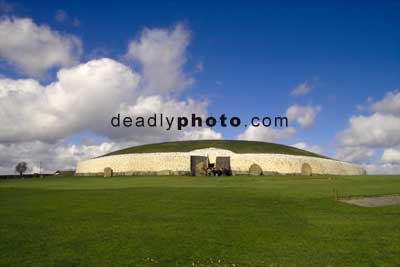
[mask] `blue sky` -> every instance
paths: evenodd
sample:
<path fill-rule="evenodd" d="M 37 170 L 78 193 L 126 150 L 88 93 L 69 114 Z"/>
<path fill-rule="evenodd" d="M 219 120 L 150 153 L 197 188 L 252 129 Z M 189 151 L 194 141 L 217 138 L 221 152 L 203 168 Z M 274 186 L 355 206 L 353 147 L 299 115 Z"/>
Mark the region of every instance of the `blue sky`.
<path fill-rule="evenodd" d="M 76 36 L 82 43 L 82 51 L 76 64 L 83 64 L 91 60 L 106 57 L 122 63 L 140 73 L 140 68 L 125 58 L 130 41 L 140 39 L 144 28 L 173 30 L 176 25 L 182 25 L 190 35 L 190 41 L 185 50 L 185 62 L 181 70 L 196 81 L 173 97 L 184 102 L 187 98 L 208 99 L 207 113 L 215 114 L 239 115 L 243 118 L 266 115 L 271 116 L 283 116 L 291 105 L 319 108 L 311 126 L 301 127 L 294 122 L 296 133 L 289 138 L 269 140 L 287 144 L 306 143 L 307 149 L 317 145 L 319 151 L 332 156 L 338 156 L 337 147 L 356 146 L 375 151 L 370 157 L 354 158 L 343 156 L 343 159 L 363 164 L 375 164 L 372 168 L 385 171 L 382 161 L 382 153 L 386 149 L 398 150 L 399 141 L 388 144 L 384 142 L 345 143 L 339 144 L 337 135 L 349 128 L 349 132 L 360 133 L 349 125 L 349 117 L 354 116 L 365 116 L 370 119 L 377 112 L 388 113 L 382 110 L 371 110 L 370 106 L 380 101 L 389 100 L 384 96 L 400 87 L 400 1 L 256 1 L 252 2 L 212 1 L 132 1 L 94 2 L 70 1 L 62 2 L 54 1 L 16 1 L 2 1 L 2 16 L 18 18 L 29 18 L 37 25 L 47 25 L 51 30 L 60 34 Z M 82 139 L 96 139 L 97 144 L 115 139 L 92 131 L 81 129 L 57 139 L 65 145 L 81 144 Z M 0 72 L 3 77 L 14 79 L 27 79 L 32 77 L 19 69 L 0 51 Z M 44 86 L 54 82 L 60 67 L 51 67 L 38 77 L 33 77 Z M 243 128 L 216 129 L 224 138 L 235 139 L 243 132 Z M 299 96 L 290 95 L 293 90 L 304 83 L 312 89 L 307 94 Z M 15 141 L 5 140 L 2 145 L 8 146 Z M 43 139 L 37 138 L 41 142 L 55 143 Z M 396 162 L 390 159 L 391 169 Z M 56 18 L 60 11 L 64 16 Z"/>

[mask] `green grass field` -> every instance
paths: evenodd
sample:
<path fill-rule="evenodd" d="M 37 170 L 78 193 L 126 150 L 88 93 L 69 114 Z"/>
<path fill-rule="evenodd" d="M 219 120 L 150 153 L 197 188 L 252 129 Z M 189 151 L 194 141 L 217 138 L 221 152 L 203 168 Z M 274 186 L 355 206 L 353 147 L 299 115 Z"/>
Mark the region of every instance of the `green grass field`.
<path fill-rule="evenodd" d="M 334 188 L 343 196 L 400 194 L 400 176 L 328 177 L 311 177 L 281 176 L 276 177 L 147 177 L 85 178 L 81 177 L 34 179 L 0 181 L 0 266 L 10 267 L 19 266 L 93 266 L 97 267 L 124 266 L 338 266 L 400 266 L 400 205 L 377 208 L 364 208 L 336 202 L 332 193 Z"/>

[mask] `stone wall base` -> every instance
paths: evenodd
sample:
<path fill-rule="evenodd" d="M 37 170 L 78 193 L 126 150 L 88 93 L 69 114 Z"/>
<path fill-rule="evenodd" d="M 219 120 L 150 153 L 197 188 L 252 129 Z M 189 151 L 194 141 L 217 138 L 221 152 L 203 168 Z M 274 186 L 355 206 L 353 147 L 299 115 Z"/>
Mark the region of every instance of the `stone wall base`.
<path fill-rule="evenodd" d="M 113 176 L 191 176 L 191 172 L 189 171 L 176 171 L 164 170 L 162 171 L 157 171 L 151 172 L 145 171 L 125 172 L 113 172 Z M 75 176 L 87 176 L 85 177 L 92 176 L 99 176 L 103 177 L 104 176 L 104 172 L 100 172 L 96 173 L 76 173 Z"/>
<path fill-rule="evenodd" d="M 114 172 L 113 175 L 115 177 L 120 176 L 118 177 L 129 176 L 192 176 L 191 172 L 187 171 L 167 171 L 151 172 L 138 171 L 134 172 Z M 300 173 L 287 173 L 269 172 L 265 172 L 264 170 L 261 176 L 305 176 Z M 98 173 L 76 173 L 75 176 L 88 177 L 105 177 L 103 172 Z M 249 171 L 232 171 L 232 176 L 249 176 Z M 341 175 L 323 174 L 314 174 L 317 176 L 325 176 L 330 177 L 339 176 Z"/>

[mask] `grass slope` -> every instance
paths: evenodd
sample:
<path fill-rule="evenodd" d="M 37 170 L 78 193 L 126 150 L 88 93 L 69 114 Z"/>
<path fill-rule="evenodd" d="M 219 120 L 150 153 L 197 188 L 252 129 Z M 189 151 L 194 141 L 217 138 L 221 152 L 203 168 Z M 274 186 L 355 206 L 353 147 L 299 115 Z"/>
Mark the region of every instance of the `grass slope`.
<path fill-rule="evenodd" d="M 321 155 L 307 151 L 293 147 L 279 144 L 263 142 L 253 141 L 223 140 L 198 140 L 194 141 L 185 141 L 167 142 L 154 144 L 150 144 L 132 147 L 113 152 L 104 156 L 113 155 L 135 153 L 169 152 L 188 152 L 193 150 L 212 147 L 230 150 L 236 153 L 273 153 L 319 157 L 327 158 Z"/>
<path fill-rule="evenodd" d="M 55 178 L 0 181 L 0 266 L 94 266 L 98 267 L 127 266 L 283 266 L 398 266 L 400 259 L 400 206 L 377 208 L 363 208 L 334 201 L 332 195 L 333 188 L 337 189 L 340 195 L 376 195 L 400 193 L 400 176 L 329 177 L 281 177 L 225 177 L 217 178 L 195 177 L 125 177 L 108 179 L 100 178 Z"/>

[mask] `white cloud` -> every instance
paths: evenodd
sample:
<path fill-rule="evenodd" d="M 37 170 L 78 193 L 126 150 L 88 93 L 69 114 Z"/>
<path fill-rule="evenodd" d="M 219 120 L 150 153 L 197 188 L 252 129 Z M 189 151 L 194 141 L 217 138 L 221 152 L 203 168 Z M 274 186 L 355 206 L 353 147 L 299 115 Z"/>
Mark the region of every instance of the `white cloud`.
<path fill-rule="evenodd" d="M 110 122 L 112 117 L 119 113 L 122 115 L 150 117 L 156 113 L 166 116 L 189 116 L 193 113 L 204 118 L 207 114 L 208 102 L 189 99 L 182 99 L 171 93 L 177 88 L 182 90 L 191 84 L 183 71 L 183 64 L 185 60 L 185 51 L 188 40 L 188 32 L 179 25 L 171 31 L 157 29 L 144 31 L 136 44 L 140 47 L 138 52 L 143 63 L 142 73 L 135 72 L 129 67 L 112 59 L 104 58 L 90 61 L 70 67 L 63 68 L 58 71 L 56 80 L 46 86 L 33 79 L 14 80 L 0 77 L 0 123 L 2 127 L 0 134 L 0 147 L 3 154 L 0 158 L 0 171 L 11 172 L 16 161 L 26 160 L 36 166 L 39 161 L 46 162 L 44 167 L 50 170 L 73 168 L 78 160 L 97 156 L 119 148 L 135 145 L 173 140 L 202 139 L 219 139 L 223 136 L 210 128 L 188 128 L 178 131 L 175 126 L 167 132 L 166 127 L 147 128 L 113 128 Z M 89 130 L 94 136 L 105 138 L 109 141 L 99 145 L 84 141 L 81 145 L 63 144 L 70 135 Z M 163 50 L 155 52 L 161 61 L 160 73 L 152 70 L 154 62 L 145 52 L 146 48 Z M 157 92 L 150 92 L 148 85 L 162 84 Z M 172 75 L 169 85 L 162 85 L 168 75 Z"/>
<path fill-rule="evenodd" d="M 199 102 L 189 98 L 188 100 L 184 101 L 180 101 L 173 98 L 170 98 L 157 95 L 151 96 L 143 96 L 139 97 L 135 105 L 131 106 L 127 112 L 130 114 L 141 115 L 151 115 L 155 113 L 163 113 L 177 116 L 182 115 L 188 116 L 190 114 L 195 113 L 202 116 L 206 115 L 206 110 L 208 103 L 205 101 Z"/>
<path fill-rule="evenodd" d="M 189 43 L 190 37 L 190 33 L 183 25 L 179 24 L 170 30 L 162 29 L 145 29 L 138 40 L 134 40 L 130 42 L 126 56 L 129 59 L 137 60 L 142 66 L 143 80 L 145 93 L 150 94 L 159 94 L 170 93 L 180 91 L 191 85 L 194 81 L 194 79 L 186 75 L 183 70 L 183 66 L 186 61 L 186 49 Z"/>
<path fill-rule="evenodd" d="M 352 146 L 363 146 L 388 148 L 400 145 L 400 92 L 394 91 L 392 92 L 388 92 L 382 100 L 374 102 L 369 98 L 368 102 L 369 102 L 370 109 L 373 113 L 369 115 L 359 115 L 350 117 L 349 121 L 349 125 L 346 129 L 339 133 L 337 137 L 341 145 Z"/>
<path fill-rule="evenodd" d="M 311 84 L 310 84 L 306 81 L 302 83 L 301 83 L 293 89 L 293 91 L 289 94 L 292 96 L 299 96 L 308 94 L 312 89 L 313 88 Z"/>
<path fill-rule="evenodd" d="M 209 128 L 201 128 L 203 129 L 198 129 L 194 130 L 186 131 L 183 132 L 183 136 L 179 137 L 179 140 L 203 140 L 218 139 L 222 139 L 222 134 L 215 131 Z"/>
<path fill-rule="evenodd" d="M 83 138 L 80 144 L 66 144 L 62 139 L 54 143 L 39 141 L 28 141 L 6 144 L 0 144 L 0 170 L 0 174 L 12 174 L 17 163 L 21 161 L 26 161 L 30 167 L 29 172 L 38 172 L 40 163 L 43 172 L 51 173 L 57 170 L 75 169 L 77 161 L 92 158 L 123 148 L 144 143 L 149 143 L 172 140 L 187 140 L 210 139 L 221 139 L 222 135 L 208 128 L 201 128 L 192 130 L 167 133 L 156 130 L 157 131 L 131 129 L 131 135 L 127 135 L 125 139 L 117 139 L 110 141 L 99 143 L 93 140 L 87 141 L 87 138 Z"/>
<path fill-rule="evenodd" d="M 192 99 L 182 100 L 161 96 L 140 96 L 134 104 L 125 108 L 125 109 L 120 110 L 121 114 L 135 116 L 142 116 L 146 118 L 156 115 L 163 114 L 165 119 L 166 116 L 170 117 L 175 117 L 176 122 L 178 116 L 184 116 L 190 118 L 192 113 L 204 118 L 207 114 L 208 103 L 204 101 L 196 101 Z M 170 130 L 165 130 L 168 128 L 165 121 L 163 127 L 145 128 L 123 128 L 116 130 L 109 127 L 106 128 L 107 132 L 102 133 L 113 138 L 123 139 L 127 140 L 132 139 L 137 139 L 142 140 L 143 143 L 152 143 L 160 141 L 191 139 L 217 139 L 222 138 L 220 134 L 208 128 L 194 128 L 188 127 L 181 130 L 177 130 L 175 122 Z"/>
<path fill-rule="evenodd" d="M 393 92 L 388 92 L 382 100 L 371 104 L 371 107 L 370 105 L 372 111 L 387 114 L 391 114 L 396 116 L 400 116 L 400 93 L 399 91 L 395 91 Z"/>
<path fill-rule="evenodd" d="M 133 72 L 127 67 L 111 59 L 99 59 L 68 69 L 62 69 L 57 73 L 58 80 L 46 86 L 42 86 L 36 80 L 20 80 L 0 79 L 0 121 L 2 128 L 0 135 L 0 142 L 12 142 L 40 140 L 45 141 L 54 141 L 76 132 L 88 129 L 97 130 L 101 127 L 109 127 L 105 121 L 117 109 L 121 103 L 134 100 L 134 94 L 139 82 L 139 76 Z"/>
<path fill-rule="evenodd" d="M 276 129 L 264 127 L 256 127 L 250 126 L 242 133 L 238 135 L 237 139 L 244 140 L 263 141 L 270 142 L 274 142 L 278 140 L 285 139 L 287 139 L 293 137 L 296 132 L 297 131 L 293 128 L 289 127 L 282 129 Z"/>
<path fill-rule="evenodd" d="M 399 174 L 400 172 L 400 164 L 386 163 L 376 162 L 378 163 L 363 164 L 362 167 L 366 170 L 368 174 L 381 174 L 388 175 Z"/>
<path fill-rule="evenodd" d="M 74 168 L 79 160 L 96 157 L 117 149 L 139 144 L 173 140 L 221 139 L 222 135 L 209 128 L 186 129 L 179 131 L 174 128 L 167 132 L 165 128 L 131 128 L 115 129 L 110 126 L 109 118 L 118 112 L 136 116 L 149 116 L 155 113 L 162 113 L 169 116 L 187 116 L 192 113 L 204 116 L 207 112 L 207 103 L 192 100 L 180 101 L 159 96 L 139 97 L 131 103 L 127 103 L 116 97 L 100 90 L 96 96 L 94 102 L 89 98 L 91 86 L 81 88 L 82 92 L 69 92 L 68 87 L 62 87 L 68 84 L 75 86 L 74 82 L 69 83 L 68 75 L 60 79 L 62 80 L 43 88 L 32 80 L 24 81 L 16 81 L 16 83 L 27 83 L 24 88 L 28 95 L 39 88 L 42 92 L 40 96 L 35 95 L 39 100 L 31 101 L 31 97 L 22 96 L 18 99 L 22 108 L 5 110 L 0 100 L 0 122 L 6 131 L 0 131 L 1 144 L 0 142 L 0 173 L 11 173 L 16 162 L 24 160 L 28 162 L 36 171 L 40 161 L 44 170 L 51 171 Z M 102 136 L 108 136 L 112 141 L 97 144 L 84 141 L 82 145 L 69 144 L 64 146 L 63 138 L 73 133 L 84 130 L 91 130 L 96 134 Z M 87 63 L 91 65 L 104 64 L 120 64 L 106 59 Z M 133 80 L 129 82 L 134 90 L 135 81 L 133 73 L 124 73 Z M 100 77 L 108 78 L 107 72 L 99 70 L 92 73 L 99 73 Z M 115 109 L 109 109 L 104 113 L 103 107 L 108 104 Z M 46 90 L 53 90 L 55 95 L 48 96 Z M 122 92 L 134 95 L 126 87 Z M 110 92 L 115 92 L 119 87 L 110 87 Z M 6 113 L 11 114 L 15 118 L 5 118 Z M 64 99 L 61 103 L 54 104 L 54 101 Z M 90 103 L 100 103 L 93 105 L 82 105 Z M 15 123 L 14 119 L 15 119 L 24 123 Z M 84 66 L 76 66 L 77 70 Z M 7 94 L 7 101 L 11 99 Z M 16 103 L 9 102 L 10 106 Z M 114 81 L 118 80 L 116 75 Z"/>
<path fill-rule="evenodd" d="M 390 148 L 384 150 L 381 159 L 381 161 L 385 163 L 395 163 L 400 164 L 400 149 L 398 148 Z"/>
<path fill-rule="evenodd" d="M 386 93 L 383 99 L 375 102 L 369 97 L 367 102 L 372 113 L 368 115 L 358 115 L 350 117 L 348 127 L 337 135 L 338 144 L 337 153 L 338 158 L 360 163 L 367 161 L 372 161 L 364 166 L 369 173 L 373 173 L 392 174 L 400 172 L 400 152 L 398 148 L 400 145 L 400 93 L 396 91 Z M 378 149 L 384 149 L 379 161 L 372 159 Z"/>
<path fill-rule="evenodd" d="M 322 154 L 323 153 L 323 149 L 320 147 L 316 145 L 308 145 L 307 143 L 303 142 L 299 142 L 292 145 L 292 146 L 297 148 L 313 152 L 318 154 Z"/>
<path fill-rule="evenodd" d="M 282 128 L 284 129 L 278 129 L 267 127 L 256 127 L 250 126 L 242 133 L 237 136 L 238 139 L 245 140 L 256 140 L 261 141 L 274 142 L 279 140 L 292 138 L 296 134 L 296 129 L 292 127 Z M 311 126 L 314 122 L 317 113 L 321 110 L 320 106 L 307 106 L 293 105 L 288 108 L 286 115 L 288 117 L 289 121 L 293 120 L 299 124 L 303 128 L 307 128 Z M 315 150 L 320 152 L 320 148 L 316 146 L 307 146 L 308 151 Z M 295 145 L 302 146 L 306 146 L 306 143 L 298 143 Z"/>
<path fill-rule="evenodd" d="M 292 105 L 287 109 L 286 116 L 288 117 L 289 121 L 293 120 L 297 122 L 302 128 L 308 128 L 313 125 L 315 119 L 317 114 L 320 112 L 321 108 L 320 106 L 308 106 Z"/>
<path fill-rule="evenodd" d="M 400 144 L 400 118 L 389 114 L 375 113 L 369 116 L 352 116 L 350 119 L 348 128 L 338 134 L 338 139 L 341 144 L 347 146 L 357 146 L 386 147 L 394 146 Z"/>
<path fill-rule="evenodd" d="M 110 119 L 119 113 L 123 116 L 127 115 L 135 117 L 140 116 L 147 117 L 161 113 L 165 116 L 189 116 L 193 113 L 204 118 L 209 113 L 207 100 L 199 101 L 189 98 L 183 99 L 172 93 L 187 88 L 194 81 L 184 73 L 183 66 L 186 60 L 186 50 L 189 40 L 189 32 L 179 24 L 173 30 L 156 29 L 145 29 L 139 39 L 131 42 L 129 55 L 142 64 L 141 72 L 135 72 L 130 67 L 112 59 L 104 58 L 90 61 L 70 67 L 63 67 L 57 73 L 56 79 L 50 84 L 45 85 L 34 79 L 22 79 L 16 80 L 0 77 L 0 123 L 2 127 L 0 134 L 0 173 L 12 172 L 16 162 L 26 160 L 35 169 L 41 161 L 44 169 L 50 170 L 74 168 L 78 160 L 98 156 L 119 148 L 135 145 L 173 140 L 202 139 L 222 139 L 221 134 L 209 128 L 194 128 L 188 127 L 180 131 L 174 127 L 167 132 L 166 127 L 124 128 L 112 128 Z M 36 26 L 30 19 L 6 19 L 1 22 L 12 28 L 19 26 L 29 28 L 40 33 L 29 33 L 36 36 L 44 32 L 47 38 L 65 38 L 44 26 Z M 80 145 L 65 143 L 69 136 L 88 130 L 93 137 L 100 137 L 109 141 L 98 144 L 92 140 L 82 140 Z M 30 60 L 49 66 L 48 61 L 28 56 L 27 62 L 23 61 L 18 67 L 37 73 L 46 70 L 27 65 Z M 16 49 L 23 49 L 21 40 L 16 40 Z M 39 55 L 46 52 L 39 49 Z"/>
<path fill-rule="evenodd" d="M 111 118 L 119 113 L 124 115 L 149 117 L 155 114 L 162 114 L 171 117 L 185 116 L 190 117 L 192 113 L 205 117 L 208 105 L 206 101 L 196 101 L 192 99 L 178 100 L 170 97 L 157 95 L 149 96 L 142 96 L 138 94 L 139 74 L 134 73 L 126 66 L 111 59 L 104 58 L 90 61 L 72 68 L 60 70 L 57 75 L 58 80 L 46 86 L 42 86 L 36 80 L 18 80 L 0 79 L 0 121 L 4 129 L 0 134 L 0 142 L 10 143 L 14 142 L 39 140 L 53 142 L 74 133 L 86 130 L 90 130 L 99 135 L 117 139 L 131 139 L 146 142 L 184 138 L 188 139 L 188 134 L 183 131 L 177 131 L 175 126 L 169 132 L 164 128 L 113 128 L 110 124 Z M 190 131 L 193 136 L 206 136 L 209 131 L 201 129 Z M 219 135 L 213 132 L 209 137 L 218 137 Z"/>
<path fill-rule="evenodd" d="M 0 149 L 3 153 L 0 153 L 0 174 L 12 174 L 17 163 L 21 161 L 26 161 L 28 164 L 29 172 L 39 172 L 39 167 L 41 167 L 43 173 L 51 173 L 57 170 L 75 169 L 77 161 L 84 159 L 91 158 L 108 153 L 120 147 L 112 142 L 106 142 L 96 145 L 86 145 L 64 144 L 60 142 L 53 144 L 37 141 L 32 142 L 23 142 L 15 144 L 0 144 Z"/>
<path fill-rule="evenodd" d="M 27 161 L 29 168 L 28 172 L 39 172 L 39 165 L 42 169 L 42 173 L 52 173 L 58 170 L 74 170 L 78 161 L 92 158 L 100 156 L 122 148 L 143 144 L 143 139 L 121 141 L 110 141 L 98 143 L 92 140 L 89 142 L 83 138 L 80 144 L 76 144 L 66 143 L 62 140 L 52 143 L 39 141 L 21 142 L 9 144 L 0 144 L 0 175 L 5 174 L 13 174 L 16 164 L 21 161 Z M 179 138 L 170 140 L 187 140 L 210 139 L 218 139 L 222 138 L 221 134 L 217 133 L 210 129 L 206 128 L 202 129 L 189 131 L 183 131 Z M 150 140 L 146 143 L 151 143 L 161 141 L 165 141 L 163 138 L 156 140 Z"/>
<path fill-rule="evenodd" d="M 80 39 L 72 35 L 61 34 L 56 31 L 51 30 L 48 26 L 35 24 L 30 18 L 16 18 L 2 17 L 0 20 L 0 57 L 24 73 L 36 77 L 40 77 L 47 70 L 54 67 L 61 67 L 70 66 L 77 63 L 82 51 L 82 45 Z"/>
<path fill-rule="evenodd" d="M 345 146 L 341 147 L 336 148 L 336 158 L 342 160 L 350 162 L 360 163 L 363 162 L 368 161 L 375 155 L 375 151 L 374 150 L 367 147 L 361 146 Z"/>

